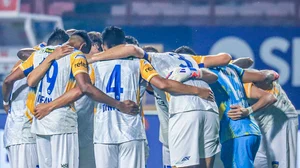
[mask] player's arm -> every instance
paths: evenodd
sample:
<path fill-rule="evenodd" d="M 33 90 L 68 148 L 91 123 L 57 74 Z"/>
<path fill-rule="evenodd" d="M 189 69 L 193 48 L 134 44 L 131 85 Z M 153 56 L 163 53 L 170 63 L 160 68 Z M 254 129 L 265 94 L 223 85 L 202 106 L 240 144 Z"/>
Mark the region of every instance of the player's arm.
<path fill-rule="evenodd" d="M 3 83 L 2 90 L 3 104 L 6 111 L 6 113 L 9 108 L 9 98 L 13 88 L 14 82 L 18 80 L 22 79 L 30 73 L 33 69 L 33 61 L 34 53 L 32 53 L 30 57 L 24 62 L 12 71 L 5 79 Z"/>
<path fill-rule="evenodd" d="M 73 47 L 66 45 L 64 45 L 64 46 L 56 48 L 53 53 L 51 53 L 47 58 L 46 56 L 45 60 L 30 73 L 27 78 L 27 82 L 30 87 L 36 87 L 40 81 L 44 76 L 52 64 L 54 60 L 57 60 L 64 56 L 72 53 L 74 49 Z"/>
<path fill-rule="evenodd" d="M 85 94 L 91 98 L 95 101 L 103 103 L 116 108 L 120 110 L 122 112 L 129 114 L 137 114 L 139 111 L 139 106 L 135 103 L 131 101 L 128 100 L 123 102 L 120 102 L 108 96 L 100 90 L 95 87 L 92 83 L 90 78 L 87 72 L 87 63 L 86 59 L 82 56 L 76 56 L 77 58 L 76 57 L 73 64 L 72 62 L 72 72 L 75 77 L 77 84 L 79 87 L 82 93 Z"/>
<path fill-rule="evenodd" d="M 110 60 L 115 59 L 126 58 L 130 56 L 134 56 L 138 58 L 143 58 L 145 53 L 143 49 L 134 45 L 128 44 L 122 44 L 124 45 L 119 45 L 115 47 L 111 48 L 104 52 L 98 53 L 91 55 L 86 55 L 87 57 L 88 63 L 92 63 L 97 61 Z"/>
<path fill-rule="evenodd" d="M 267 107 L 275 103 L 277 100 L 274 96 L 274 95 L 261 89 L 257 87 L 251 83 L 248 84 L 248 87 L 246 87 L 247 97 L 253 99 L 258 99 L 258 101 L 254 104 L 251 106 L 247 108 L 245 108 L 238 106 L 235 105 L 231 106 L 231 110 L 228 113 L 228 117 L 229 117 L 234 120 L 240 119 L 244 117 L 246 117 L 251 114 L 254 113 L 259 110 Z"/>
<path fill-rule="evenodd" d="M 76 88 L 73 88 L 56 99 L 48 103 L 44 103 L 38 104 L 35 108 L 34 113 L 35 111 L 34 115 L 36 118 L 41 119 L 47 115 L 52 111 L 59 108 L 66 106 L 76 101 L 80 98 L 81 98 L 83 94 L 78 86 L 74 87 Z"/>
<path fill-rule="evenodd" d="M 272 70 L 261 71 L 249 70 L 244 70 L 243 78 L 242 79 L 244 83 L 255 82 L 261 82 L 266 81 L 264 82 L 271 83 L 273 81 L 277 80 L 279 78 L 279 74 L 276 72 Z"/>
<path fill-rule="evenodd" d="M 244 69 L 248 68 L 253 65 L 253 60 L 249 57 L 245 57 L 243 58 L 239 58 L 231 61 L 232 64 L 239 66 L 239 67 Z"/>
<path fill-rule="evenodd" d="M 159 89 L 170 93 L 182 95 L 195 95 L 205 99 L 207 99 L 211 101 L 214 101 L 214 97 L 213 93 L 210 89 L 199 87 L 192 86 L 183 84 L 174 80 L 166 79 L 160 76 L 159 75 L 154 69 L 150 63 L 144 60 L 140 60 L 140 65 L 141 75 L 143 79 L 144 79 Z"/>
<path fill-rule="evenodd" d="M 220 53 L 216 55 L 199 56 L 192 56 L 192 57 L 198 64 L 200 68 L 206 67 L 207 68 L 219 66 L 223 66 L 228 65 L 232 58 L 230 54 L 224 53 Z"/>

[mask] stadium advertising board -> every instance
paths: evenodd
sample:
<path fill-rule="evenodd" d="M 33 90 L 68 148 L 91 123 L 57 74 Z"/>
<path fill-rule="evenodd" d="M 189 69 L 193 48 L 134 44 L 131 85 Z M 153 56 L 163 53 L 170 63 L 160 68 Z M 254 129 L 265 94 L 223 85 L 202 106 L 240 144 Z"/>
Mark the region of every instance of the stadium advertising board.
<path fill-rule="evenodd" d="M 0 12 L 18 12 L 19 10 L 20 0 L 0 0 Z"/>

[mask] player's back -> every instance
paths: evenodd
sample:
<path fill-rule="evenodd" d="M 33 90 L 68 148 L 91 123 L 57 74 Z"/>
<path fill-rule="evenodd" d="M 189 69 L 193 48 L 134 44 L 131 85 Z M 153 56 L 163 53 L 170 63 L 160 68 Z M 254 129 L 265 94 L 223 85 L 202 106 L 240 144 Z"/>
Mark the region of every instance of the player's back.
<path fill-rule="evenodd" d="M 75 86 L 75 75 L 72 69 L 80 69 L 80 67 L 86 67 L 85 56 L 79 51 L 77 50 L 72 53 L 58 60 L 53 61 L 50 67 L 43 78 L 42 78 L 37 87 L 36 99 L 35 100 L 36 105 L 43 103 L 48 103 L 63 95 L 63 94 L 71 89 Z M 77 132 L 77 115 L 74 108 L 73 109 L 73 104 L 68 106 L 62 107 L 54 110 L 42 119 L 40 120 L 34 119 L 33 122 L 32 131 L 37 134 L 44 135 L 49 135 L 67 133 L 73 133 Z M 51 53 L 52 53 L 57 46 L 47 46 L 36 52 L 34 59 L 34 67 L 36 67 Z M 75 59 L 77 61 L 75 64 Z"/>
<path fill-rule="evenodd" d="M 258 111 L 253 114 L 254 117 L 258 123 L 262 131 L 267 132 L 268 129 L 272 127 L 274 123 L 281 123 L 289 119 L 294 119 L 297 124 L 298 122 L 298 114 L 295 108 L 289 99 L 285 92 L 277 81 L 273 83 L 273 87 L 271 90 L 267 90 L 267 91 L 275 96 L 277 100 L 274 104 L 268 107 Z M 250 83 L 246 83 L 248 84 L 244 84 L 245 88 L 246 89 L 248 93 L 246 94 L 251 94 L 250 89 L 252 88 L 250 88 L 252 84 Z M 257 102 L 257 100 L 249 99 L 249 102 L 251 105 Z"/>
<path fill-rule="evenodd" d="M 141 77 L 140 67 L 143 61 L 138 59 L 130 60 L 123 59 L 121 60 L 115 60 L 100 62 L 95 63 L 95 73 L 96 79 L 95 86 L 101 90 L 109 96 L 117 100 L 122 101 L 127 100 L 131 100 L 139 104 L 140 100 L 140 83 Z M 102 103 L 96 103 L 96 112 L 94 122 L 94 129 L 95 127 L 94 136 L 94 143 L 120 143 L 140 139 L 145 139 L 145 131 L 142 123 L 142 119 L 140 114 L 136 115 L 131 115 L 120 112 L 119 110 Z"/>
<path fill-rule="evenodd" d="M 215 98 L 218 105 L 221 119 L 220 124 L 220 136 L 221 142 L 234 138 L 238 137 L 252 134 L 257 135 L 261 135 L 258 127 L 252 116 L 245 117 L 239 120 L 231 120 L 227 114 L 230 109 L 230 105 L 238 105 L 245 108 L 249 107 L 243 85 L 241 79 L 244 72 L 238 72 L 236 66 L 229 64 L 231 65 L 221 67 L 211 68 L 210 70 L 215 73 L 218 77 L 218 81 L 210 85 L 215 95 Z"/>
<path fill-rule="evenodd" d="M 149 53 L 149 54 L 151 58 L 151 63 L 158 73 L 163 77 L 167 77 L 167 76 L 174 68 L 181 67 L 198 68 L 199 65 L 196 62 L 191 56 L 192 55 L 172 53 L 170 52 L 168 53 Z M 172 114 L 189 111 L 198 110 L 211 111 L 217 113 L 218 113 L 218 109 L 216 103 L 211 101 L 205 100 L 197 96 L 189 95 L 173 95 L 171 94 L 169 101 L 170 105 L 169 106 L 169 113 Z M 199 87 L 210 88 L 208 84 L 204 81 L 200 80 L 195 80 L 191 79 L 183 83 L 185 84 Z"/>
<path fill-rule="evenodd" d="M 7 118 L 5 127 L 4 138 L 4 144 L 6 147 L 12 145 L 20 144 L 25 143 L 35 143 L 35 136 L 32 134 L 30 132 L 31 123 L 29 118 L 27 118 L 26 113 L 27 108 L 26 106 L 27 96 L 29 91 L 29 87 L 28 87 L 26 78 L 19 80 L 14 83 L 12 92 L 11 97 L 11 105 Z"/>

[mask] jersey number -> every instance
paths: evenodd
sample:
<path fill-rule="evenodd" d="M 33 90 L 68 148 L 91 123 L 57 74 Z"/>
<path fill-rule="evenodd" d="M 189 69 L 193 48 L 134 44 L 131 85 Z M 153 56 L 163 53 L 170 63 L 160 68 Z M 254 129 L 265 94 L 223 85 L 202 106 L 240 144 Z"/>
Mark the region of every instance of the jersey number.
<path fill-rule="evenodd" d="M 54 88 L 58 72 L 58 65 L 56 61 L 53 61 L 53 62 L 43 78 L 40 83 L 39 92 L 42 92 L 43 84 L 43 80 L 45 76 L 47 78 L 47 82 L 49 85 L 47 89 L 47 92 L 49 96 L 52 92 Z M 50 74 L 50 70 L 52 69 L 52 74 Z"/>
<path fill-rule="evenodd" d="M 121 86 L 121 65 L 115 65 L 115 66 L 112 72 L 108 81 L 106 89 L 106 93 L 114 92 L 115 94 L 115 98 L 116 100 L 120 100 L 120 94 L 123 93 L 123 88 Z"/>
<path fill-rule="evenodd" d="M 176 57 L 180 60 L 184 61 L 186 64 L 187 65 L 181 64 L 180 63 L 180 67 L 185 68 L 185 67 L 189 67 L 189 68 L 193 67 L 193 64 L 183 56 L 178 54 L 170 53 L 168 54 L 171 56 L 175 56 L 176 54 Z"/>

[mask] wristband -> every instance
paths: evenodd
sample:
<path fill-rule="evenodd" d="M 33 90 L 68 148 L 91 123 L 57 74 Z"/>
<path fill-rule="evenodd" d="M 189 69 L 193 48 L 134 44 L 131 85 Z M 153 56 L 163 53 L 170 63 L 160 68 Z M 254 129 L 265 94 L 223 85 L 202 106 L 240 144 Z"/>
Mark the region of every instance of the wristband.
<path fill-rule="evenodd" d="M 253 110 L 251 106 L 246 108 L 248 111 L 250 116 L 253 112 Z"/>
<path fill-rule="evenodd" d="M 9 101 L 7 102 L 3 100 L 3 105 L 5 106 L 9 105 Z"/>

